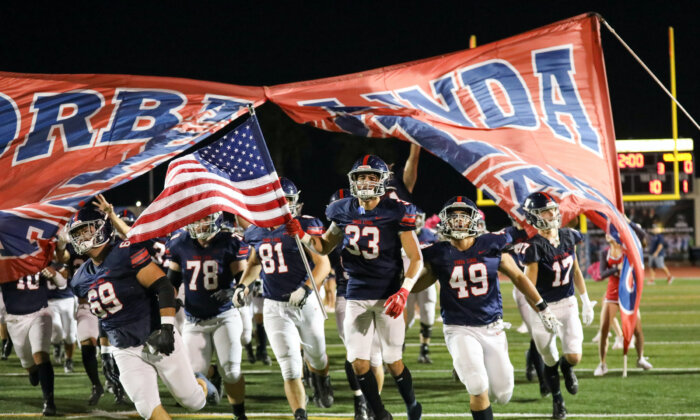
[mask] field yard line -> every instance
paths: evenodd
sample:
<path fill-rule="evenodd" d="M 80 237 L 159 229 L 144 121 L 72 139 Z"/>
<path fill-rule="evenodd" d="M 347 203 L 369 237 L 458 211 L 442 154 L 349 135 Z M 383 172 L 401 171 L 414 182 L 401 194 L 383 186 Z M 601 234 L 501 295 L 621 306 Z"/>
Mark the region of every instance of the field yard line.
<path fill-rule="evenodd" d="M 696 345 L 700 344 L 700 341 L 645 341 L 645 345 Z M 344 348 L 344 344 L 340 343 L 333 343 L 331 344 L 327 344 L 326 347 L 331 348 Z M 509 341 L 509 346 L 530 346 L 529 342 L 517 343 L 510 343 Z M 447 345 L 443 342 L 431 342 L 430 345 L 431 347 L 436 346 L 444 347 Z M 406 343 L 406 347 L 419 347 L 421 343 Z M 583 345 L 588 345 L 597 347 L 599 343 L 588 342 L 584 341 Z M 510 331 L 511 334 L 516 331 Z"/>
<path fill-rule="evenodd" d="M 568 413 L 566 418 L 649 418 L 672 417 L 700 417 L 700 413 L 662 413 L 652 414 L 644 413 L 622 414 L 594 413 Z M 139 418 L 138 412 L 134 411 L 107 412 L 102 410 L 96 410 L 89 413 L 81 413 L 67 414 L 62 418 L 93 418 L 97 416 L 119 419 L 128 418 Z M 204 419 L 231 418 L 231 413 L 172 413 L 172 418 L 195 418 Z M 497 418 L 540 418 L 550 413 L 499 413 L 493 415 Z M 309 419 L 322 420 L 353 417 L 354 413 L 319 413 L 309 415 Z M 287 419 L 291 417 L 291 413 L 246 413 L 249 418 L 270 418 Z M 472 414 L 466 413 L 454 413 L 422 414 L 426 418 L 469 418 Z M 42 417 L 40 413 L 0 413 L 0 418 L 7 417 Z M 402 413 L 396 413 L 393 417 L 407 417 Z"/>
<path fill-rule="evenodd" d="M 651 369 L 655 372 L 665 372 L 672 373 L 676 372 L 693 373 L 700 373 L 700 367 L 670 368 L 663 368 L 658 367 Z M 411 369 L 411 373 L 451 373 L 452 369 Z M 244 374 L 264 374 L 277 373 L 277 370 L 271 369 L 273 370 L 244 370 Z M 26 377 L 27 373 L 0 373 L 0 377 Z M 576 372 L 593 372 L 594 369 L 575 368 Z M 58 372 L 54 375 L 60 377 L 75 376 L 75 373 L 71 374 L 59 373 Z M 644 369 L 638 368 L 628 368 L 628 371 L 633 372 L 640 372 Z M 338 373 L 344 373 L 345 369 L 332 369 L 331 372 Z M 610 368 L 609 372 L 621 372 L 622 368 Z M 515 372 L 524 372 L 524 369 L 514 369 Z"/>

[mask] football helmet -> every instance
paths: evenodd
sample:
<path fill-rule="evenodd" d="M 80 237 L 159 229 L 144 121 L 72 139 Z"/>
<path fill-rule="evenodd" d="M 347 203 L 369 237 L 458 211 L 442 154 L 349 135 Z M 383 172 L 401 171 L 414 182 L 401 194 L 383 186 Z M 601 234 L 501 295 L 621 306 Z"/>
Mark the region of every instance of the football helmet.
<path fill-rule="evenodd" d="M 522 207 L 525 213 L 525 216 L 528 223 L 537 229 L 542 230 L 558 229 L 561 225 L 561 216 L 558 203 L 548 194 L 543 192 L 537 192 L 529 195 L 524 202 Z M 540 215 L 547 210 L 551 210 L 555 213 L 551 220 L 547 220 Z"/>
<path fill-rule="evenodd" d="M 374 155 L 365 155 L 354 163 L 351 170 L 348 174 L 351 195 L 363 200 L 368 200 L 375 197 L 381 197 L 386 191 L 386 182 L 390 174 L 389 168 L 382 159 Z M 375 181 L 366 180 L 358 181 L 358 177 L 363 174 L 374 174 L 379 178 Z"/>
<path fill-rule="evenodd" d="M 479 218 L 477 223 L 478 235 L 482 234 L 487 233 L 487 229 L 485 219 L 485 215 L 482 210 L 478 209 L 479 214 Z"/>
<path fill-rule="evenodd" d="M 301 209 L 304 204 L 299 202 L 300 192 L 301 192 L 292 181 L 285 177 L 280 177 L 280 183 L 286 199 L 289 205 L 292 216 L 296 217 L 301 215 Z"/>
<path fill-rule="evenodd" d="M 463 196 L 456 196 L 446 202 L 439 214 L 440 222 L 438 226 L 439 233 L 448 238 L 459 240 L 472 236 L 477 236 L 479 233 L 479 222 L 480 218 L 479 211 L 473 201 Z"/>
<path fill-rule="evenodd" d="M 92 206 L 86 206 L 79 210 L 77 214 L 71 219 L 68 230 L 70 241 L 76 252 L 80 254 L 84 254 L 89 250 L 108 243 L 111 239 L 114 233 L 113 227 L 109 219 L 107 214 Z"/>
<path fill-rule="evenodd" d="M 338 190 L 334 192 L 330 198 L 329 203 L 330 204 L 341 199 L 346 198 L 351 196 L 350 192 L 348 189 L 344 188 Z"/>
<path fill-rule="evenodd" d="M 131 210 L 127 209 L 123 209 L 118 212 L 120 219 L 125 222 L 128 226 L 132 226 L 136 220 L 136 216 Z"/>
<path fill-rule="evenodd" d="M 188 232 L 191 238 L 194 239 L 208 240 L 218 233 L 221 229 L 223 218 L 223 212 L 219 211 L 211 214 L 186 226 Z"/>

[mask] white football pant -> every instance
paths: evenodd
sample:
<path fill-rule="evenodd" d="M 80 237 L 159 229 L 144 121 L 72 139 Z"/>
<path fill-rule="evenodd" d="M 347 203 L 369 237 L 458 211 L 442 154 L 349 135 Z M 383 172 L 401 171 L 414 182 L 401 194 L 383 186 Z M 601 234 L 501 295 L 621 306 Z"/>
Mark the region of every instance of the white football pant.
<path fill-rule="evenodd" d="M 531 335 L 534 340 L 539 353 L 542 355 L 544 362 L 547 366 L 552 366 L 556 364 L 559 358 L 556 342 L 557 335 L 562 343 L 562 350 L 564 354 L 582 354 L 583 330 L 579 314 L 576 298 L 574 295 L 552 303 L 548 302 L 548 306 L 552 312 L 563 325 L 558 328 L 558 334 L 556 335 L 547 331 L 537 313 L 531 308 L 529 310 L 529 315 L 531 330 Z"/>
<path fill-rule="evenodd" d="M 23 368 L 29 368 L 35 365 L 33 354 L 41 352 L 49 353 L 51 346 L 52 316 L 52 312 L 47 306 L 33 313 L 22 315 L 7 314 L 6 321 L 9 334 L 14 346 L 15 351 L 19 358 Z"/>
<path fill-rule="evenodd" d="M 343 325 L 348 361 L 352 362 L 357 359 L 370 361 L 375 335 L 378 335 L 383 363 L 390 364 L 402 359 L 402 350 L 405 334 L 405 325 L 403 317 L 393 318 L 384 313 L 385 298 L 378 300 L 347 300 L 345 317 Z"/>
<path fill-rule="evenodd" d="M 75 297 L 70 297 L 61 299 L 50 299 L 48 302 L 49 307 L 52 311 L 52 331 L 51 342 L 54 344 L 66 344 L 75 343 L 77 339 L 77 323 L 74 317 L 77 303 Z"/>

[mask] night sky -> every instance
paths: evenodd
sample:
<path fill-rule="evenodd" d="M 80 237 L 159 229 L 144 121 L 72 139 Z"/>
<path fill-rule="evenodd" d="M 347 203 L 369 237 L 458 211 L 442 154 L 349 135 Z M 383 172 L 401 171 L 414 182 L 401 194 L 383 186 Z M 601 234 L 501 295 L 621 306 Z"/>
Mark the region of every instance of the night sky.
<path fill-rule="evenodd" d="M 678 98 L 693 116 L 700 117 L 700 85 L 696 80 L 700 59 L 698 13 L 700 9 L 696 2 L 590 2 L 536 1 L 502 2 L 489 0 L 476 2 L 422 2 L 420 7 L 408 2 L 312 2 L 295 2 L 273 7 L 271 2 L 115 2 L 71 4 L 48 3 L 21 10 L 6 5 L 0 6 L 0 70 L 27 73 L 109 73 L 181 77 L 245 85 L 270 85 L 346 74 L 467 49 L 469 35 L 476 34 L 479 45 L 494 41 L 592 10 L 601 14 L 665 84 L 669 85 L 668 26 L 675 27 L 676 43 Z M 306 214 L 321 215 L 330 194 L 339 187 L 346 187 L 349 163 L 364 152 L 377 153 L 388 162 L 402 163 L 408 154 L 408 143 L 390 139 L 367 139 L 322 131 L 294 123 L 276 106 L 268 103 L 257 110 L 277 171 L 295 181 L 301 190 Z M 605 28 L 601 29 L 616 133 L 618 139 L 671 137 L 670 100 Z M 450 167 L 426 152 L 422 152 L 414 201 L 430 213 L 437 212 L 446 198 L 461 193 L 475 198 L 474 187 Z M 120 206 L 148 200 L 147 175 L 107 192 L 108 199 Z M 697 130 L 679 113 L 679 136 L 699 138 Z M 486 211 L 490 229 L 504 219 L 503 212 L 494 209 Z M 156 194 L 161 191 L 166 164 L 155 170 Z"/>

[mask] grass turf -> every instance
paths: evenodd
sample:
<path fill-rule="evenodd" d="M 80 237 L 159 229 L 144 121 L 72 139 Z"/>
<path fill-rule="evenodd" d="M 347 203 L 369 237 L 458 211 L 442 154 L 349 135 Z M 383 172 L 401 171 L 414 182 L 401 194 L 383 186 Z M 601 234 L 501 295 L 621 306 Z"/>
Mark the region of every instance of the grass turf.
<path fill-rule="evenodd" d="M 575 397 L 563 392 L 570 416 L 612 417 L 641 418 L 645 415 L 659 417 L 700 418 L 700 282 L 696 279 L 676 279 L 672 285 L 659 283 L 645 287 L 642 305 L 642 317 L 646 342 L 645 355 L 654 366 L 653 370 L 644 372 L 636 368 L 636 352 L 630 349 L 628 378 L 621 378 L 622 354 L 620 350 L 608 350 L 608 365 L 611 370 L 604 378 L 594 378 L 593 371 L 598 364 L 597 345 L 590 341 L 596 331 L 605 284 L 588 282 L 589 295 L 599 303 L 594 324 L 584 328 L 583 361 L 576 367 L 580 391 Z M 423 405 L 424 416 L 436 415 L 469 418 L 468 397 L 464 386 L 451 378 L 452 361 L 444 344 L 440 323 L 436 323 L 431 346 L 432 365 L 418 364 L 418 329 L 415 325 L 407 334 L 407 348 L 403 359 L 412 372 L 416 396 Z M 505 320 L 514 323 L 508 334 L 510 359 L 515 368 L 515 387 L 511 402 L 506 405 L 493 405 L 496 418 L 548 418 L 551 414 L 551 398 L 540 398 L 537 383 L 527 383 L 524 377 L 524 354 L 529 344 L 529 337 L 514 330 L 521 322 L 511 295 L 511 283 L 501 283 Z M 64 374 L 61 367 L 56 366 L 56 403 L 60 414 L 96 419 L 137 417 L 132 406 L 114 406 L 112 395 L 106 394 L 95 409 L 86 406 L 90 385 L 80 363 L 80 351 L 75 351 L 75 374 Z M 267 418 L 292 418 L 283 390 L 280 372 L 275 362 L 269 368 L 258 363 L 252 365 L 243 360 L 243 368 L 247 384 L 246 408 L 249 414 Z M 8 361 L 0 361 L 0 418 L 23 418 L 39 415 L 42 405 L 40 387 L 31 387 L 14 353 Z M 337 335 L 332 313 L 326 324 L 326 337 L 335 393 L 335 405 L 329 409 L 318 409 L 312 403 L 308 406 L 310 418 L 351 418 L 338 415 L 352 413 L 352 398 L 344 374 L 344 349 Z M 206 407 L 199 413 L 189 413 L 178 407 L 166 389 L 161 386 L 162 402 L 168 411 L 179 418 L 215 418 L 232 412 L 225 398 L 217 407 Z M 398 417 L 405 416 L 405 407 L 389 374 L 382 395 L 388 409 Z"/>

